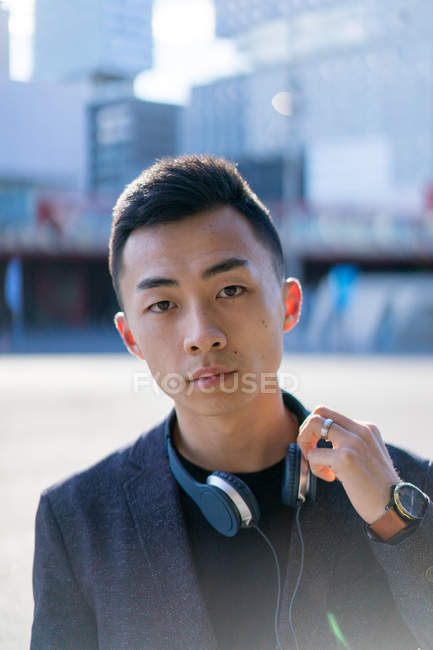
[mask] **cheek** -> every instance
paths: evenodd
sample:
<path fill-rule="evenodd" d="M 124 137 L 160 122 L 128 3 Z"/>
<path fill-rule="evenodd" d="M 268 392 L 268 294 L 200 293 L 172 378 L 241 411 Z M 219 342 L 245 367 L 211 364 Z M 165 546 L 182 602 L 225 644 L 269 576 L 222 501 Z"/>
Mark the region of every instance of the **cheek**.
<path fill-rule="evenodd" d="M 259 328 L 263 335 L 272 338 L 282 336 L 282 328 L 284 317 L 281 301 L 277 301 L 276 296 L 265 296 L 260 304 L 258 313 L 259 317 Z"/>
<path fill-rule="evenodd" d="M 167 366 L 167 363 L 172 353 L 174 345 L 174 337 L 170 336 L 169 329 L 160 325 L 158 327 L 152 324 L 145 323 L 145 317 L 137 318 L 131 322 L 131 330 L 135 340 L 152 374 L 156 371 L 162 369 Z"/>
<path fill-rule="evenodd" d="M 170 335 L 169 329 L 163 322 L 164 319 L 158 320 L 158 317 L 151 314 L 143 313 L 137 310 L 137 311 L 129 320 L 131 329 L 137 341 L 140 341 L 144 348 L 146 348 L 151 351 L 157 349 L 160 341 L 166 340 Z"/>
<path fill-rule="evenodd" d="M 264 357 L 273 358 L 279 363 L 283 350 L 283 321 L 284 317 L 281 305 L 278 301 L 274 300 L 271 302 L 267 300 L 263 306 L 263 311 L 259 319 L 256 334 L 256 339 L 260 344 Z"/>
<path fill-rule="evenodd" d="M 177 369 L 173 367 L 173 359 L 168 357 L 166 354 L 159 354 L 157 349 L 153 348 L 148 354 L 144 353 L 143 354 L 145 360 L 150 374 L 158 386 L 159 386 L 166 381 L 167 376 L 177 372 Z"/>

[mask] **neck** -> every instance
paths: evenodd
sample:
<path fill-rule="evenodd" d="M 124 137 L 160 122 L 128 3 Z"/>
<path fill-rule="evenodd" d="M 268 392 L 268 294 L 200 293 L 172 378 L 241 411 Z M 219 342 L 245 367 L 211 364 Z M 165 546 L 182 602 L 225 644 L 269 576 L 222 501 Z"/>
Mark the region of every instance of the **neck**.
<path fill-rule="evenodd" d="M 297 419 L 284 405 L 281 391 L 274 393 L 261 393 L 254 396 L 253 400 L 233 412 L 213 415 L 202 415 L 176 406 L 176 421 L 173 434 L 173 444 L 182 455 L 193 463 L 210 471 L 218 470 L 233 473 L 256 472 L 274 464 L 284 458 L 289 444 L 296 441 L 299 425 Z"/>

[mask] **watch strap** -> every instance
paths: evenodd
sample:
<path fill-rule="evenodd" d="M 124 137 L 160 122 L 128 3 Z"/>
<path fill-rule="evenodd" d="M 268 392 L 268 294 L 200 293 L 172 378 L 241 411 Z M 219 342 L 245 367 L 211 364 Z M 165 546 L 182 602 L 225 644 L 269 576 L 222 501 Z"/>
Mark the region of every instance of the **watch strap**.
<path fill-rule="evenodd" d="M 367 524 L 363 525 L 368 539 L 374 542 L 379 543 L 390 545 L 397 545 L 402 541 L 406 539 L 414 533 L 418 527 L 419 521 L 414 523 L 410 523 L 404 528 L 399 531 L 389 538 L 385 540 L 375 533 L 371 527 Z"/>
<path fill-rule="evenodd" d="M 392 537 L 409 526 L 409 521 L 404 521 L 400 515 L 391 507 L 377 520 L 366 527 L 371 530 L 384 541 L 388 541 Z"/>

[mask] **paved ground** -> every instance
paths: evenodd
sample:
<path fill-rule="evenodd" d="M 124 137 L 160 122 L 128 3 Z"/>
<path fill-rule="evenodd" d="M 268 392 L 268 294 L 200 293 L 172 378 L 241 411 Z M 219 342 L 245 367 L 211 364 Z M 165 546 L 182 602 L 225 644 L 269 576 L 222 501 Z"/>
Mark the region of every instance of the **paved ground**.
<path fill-rule="evenodd" d="M 126 354 L 101 356 L 7 355 L 0 358 L 0 488 L 3 526 L 0 540 L 0 649 L 21 650 L 28 646 L 32 612 L 31 576 L 34 516 L 40 491 L 45 487 L 79 469 L 87 466 L 113 450 L 133 440 L 143 431 L 160 421 L 171 408 L 171 400 L 148 389 L 134 390 L 134 373 L 145 373 L 146 366 Z M 379 357 L 290 355 L 285 357 L 282 367 L 284 386 L 311 408 L 320 403 L 328 405 L 352 418 L 376 421 L 385 440 L 433 457 L 433 357 Z"/>

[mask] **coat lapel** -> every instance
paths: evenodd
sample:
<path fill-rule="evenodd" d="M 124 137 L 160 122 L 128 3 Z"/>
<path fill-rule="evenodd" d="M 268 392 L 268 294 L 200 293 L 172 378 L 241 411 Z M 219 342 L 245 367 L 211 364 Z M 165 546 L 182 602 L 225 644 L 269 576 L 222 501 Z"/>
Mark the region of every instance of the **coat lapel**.
<path fill-rule="evenodd" d="M 204 602 L 202 598 L 185 528 L 179 497 L 179 489 L 170 471 L 164 445 L 164 422 L 139 440 L 131 451 L 131 460 L 136 466 L 136 473 L 124 486 L 143 550 L 147 556 L 157 591 L 154 598 L 155 616 L 155 629 L 158 628 L 157 636 L 161 638 L 161 647 L 183 650 L 187 648 L 199 648 L 205 650 L 216 650 L 217 646 Z M 161 636 L 161 619 L 164 623 L 163 638 Z"/>

